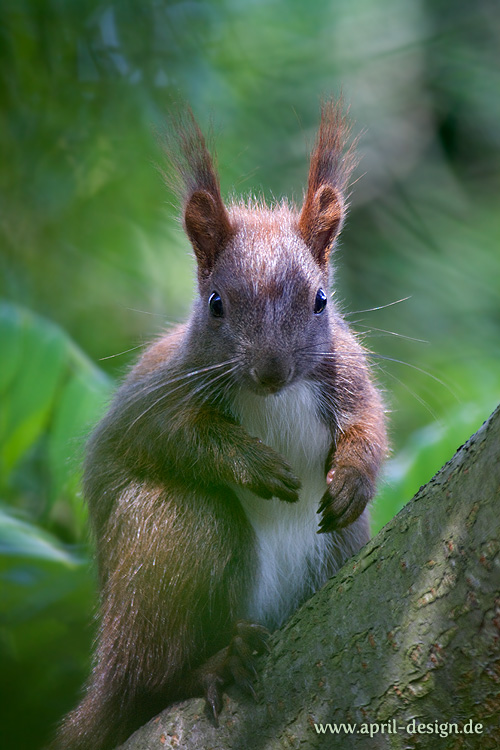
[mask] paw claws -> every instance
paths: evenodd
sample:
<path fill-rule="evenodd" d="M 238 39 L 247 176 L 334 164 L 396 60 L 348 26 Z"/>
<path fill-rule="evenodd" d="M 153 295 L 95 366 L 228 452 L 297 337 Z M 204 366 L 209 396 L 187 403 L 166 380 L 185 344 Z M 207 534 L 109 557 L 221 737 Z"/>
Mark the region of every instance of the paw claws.
<path fill-rule="evenodd" d="M 233 681 L 248 695 L 257 701 L 257 696 L 254 686 L 254 681 L 257 677 L 256 657 L 262 653 L 270 651 L 269 642 L 270 632 L 264 627 L 256 623 L 241 620 L 235 623 L 235 632 L 229 645 L 209 659 L 205 666 L 200 669 L 203 689 L 206 700 L 206 710 L 213 719 L 216 726 L 218 726 L 218 718 L 223 706 L 223 694 L 225 685 Z"/>
<path fill-rule="evenodd" d="M 242 690 L 249 695 L 257 702 L 257 695 L 251 679 L 247 678 L 244 678 L 237 681 L 237 683 Z"/>
<path fill-rule="evenodd" d="M 205 687 L 205 697 L 209 708 L 209 712 L 214 721 L 216 726 L 219 724 L 218 719 L 223 706 L 223 680 L 216 675 L 212 675 Z"/>
<path fill-rule="evenodd" d="M 327 475 L 327 489 L 320 501 L 317 513 L 321 515 L 321 519 L 319 523 L 318 533 L 332 532 L 350 525 L 360 516 L 374 492 L 373 483 L 368 476 L 358 469 L 351 466 L 342 466 L 330 470 Z"/>

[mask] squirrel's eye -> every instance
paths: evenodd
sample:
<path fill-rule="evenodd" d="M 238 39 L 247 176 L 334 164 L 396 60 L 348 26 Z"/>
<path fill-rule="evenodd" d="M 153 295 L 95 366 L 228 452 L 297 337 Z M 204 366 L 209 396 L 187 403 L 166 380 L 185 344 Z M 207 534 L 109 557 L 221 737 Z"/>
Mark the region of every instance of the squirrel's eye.
<path fill-rule="evenodd" d="M 220 296 L 217 292 L 213 292 L 210 296 L 208 301 L 209 307 L 210 312 L 213 317 L 222 317 L 224 313 L 222 300 Z"/>
<path fill-rule="evenodd" d="M 324 291 L 320 288 L 316 295 L 314 309 L 314 314 L 317 315 L 321 314 L 324 310 L 327 304 L 327 297 Z"/>

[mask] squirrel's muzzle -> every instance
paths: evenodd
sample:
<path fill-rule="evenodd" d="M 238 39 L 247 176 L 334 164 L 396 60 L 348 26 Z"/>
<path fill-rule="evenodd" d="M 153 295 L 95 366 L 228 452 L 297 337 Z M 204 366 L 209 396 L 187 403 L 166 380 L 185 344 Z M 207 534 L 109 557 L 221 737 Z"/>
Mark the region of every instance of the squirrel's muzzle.
<path fill-rule="evenodd" d="M 278 391 L 290 382 L 293 372 L 292 364 L 285 358 L 279 357 L 274 354 L 268 355 L 262 353 L 254 362 L 253 366 L 249 370 L 251 378 L 257 387 L 258 391 L 262 393 L 274 393 Z"/>

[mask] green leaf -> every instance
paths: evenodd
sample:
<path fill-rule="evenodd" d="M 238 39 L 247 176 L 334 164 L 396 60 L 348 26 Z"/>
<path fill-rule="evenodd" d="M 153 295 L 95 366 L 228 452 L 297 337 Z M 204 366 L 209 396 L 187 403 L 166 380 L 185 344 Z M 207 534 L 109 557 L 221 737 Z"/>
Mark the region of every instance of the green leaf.
<path fill-rule="evenodd" d="M 32 520 L 41 520 L 52 529 L 57 529 L 67 540 L 82 540 L 85 528 L 86 510 L 81 499 L 80 480 L 83 449 L 86 437 L 102 412 L 112 389 L 112 380 L 92 363 L 60 327 L 29 311 L 4 302 L 0 307 L 0 337 L 5 344 L 0 351 L 0 367 L 3 405 L 0 417 L 0 485 L 8 502 L 24 510 Z"/>
<path fill-rule="evenodd" d="M 37 527 L 10 514 L 7 509 L 0 508 L 0 657 L 3 695 L 8 701 L 9 711 L 17 718 L 15 723 L 19 726 L 19 717 L 39 717 L 43 723 L 49 714 L 48 724 L 53 724 L 68 709 L 82 683 L 88 668 L 91 634 L 90 622 L 95 605 L 95 588 L 88 561 L 82 553 L 63 546 L 56 538 Z M 2 723 L 2 747 L 41 747 L 37 740 L 25 745 L 12 737 L 7 737 Z M 48 703 L 44 703 L 43 696 L 50 696 Z"/>
<path fill-rule="evenodd" d="M 21 337 L 19 335 L 21 313 L 19 309 L 11 305 L 4 304 L 0 304 L 0 328 L 1 336 L 0 365 L 0 394 L 3 395 L 11 383 L 19 367 L 22 347 Z"/>
<path fill-rule="evenodd" d="M 3 446 L 0 461 L 0 473 L 7 477 L 17 463 L 39 437 L 47 426 L 57 389 L 63 376 L 66 363 L 66 349 L 67 343 L 64 335 L 60 329 L 46 321 L 42 322 L 30 313 L 19 308 L 3 305 L 0 320 L 0 335 L 3 342 L 4 334 L 10 345 L 0 350 L 0 371 L 5 368 L 9 373 L 7 379 L 8 391 L 5 395 L 0 418 L 0 442 Z M 14 365 L 9 360 L 9 350 L 15 352 Z"/>
<path fill-rule="evenodd" d="M 33 524 L 19 519 L 12 515 L 5 509 L 0 509 L 0 556 L 12 558 L 19 557 L 55 562 L 73 568 L 81 564 L 81 557 L 77 557 L 73 554 L 68 552 L 52 535 Z"/>

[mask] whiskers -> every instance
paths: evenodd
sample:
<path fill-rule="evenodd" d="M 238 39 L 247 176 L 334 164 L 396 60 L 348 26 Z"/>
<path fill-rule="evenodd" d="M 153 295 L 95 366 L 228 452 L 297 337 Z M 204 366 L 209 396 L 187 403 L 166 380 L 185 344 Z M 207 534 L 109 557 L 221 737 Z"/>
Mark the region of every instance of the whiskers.
<path fill-rule="evenodd" d="M 429 344 L 429 341 L 410 336 L 385 329 L 380 328 L 369 325 L 369 326 L 361 324 L 361 321 L 353 321 L 352 324 L 367 330 L 363 333 L 363 337 L 370 335 L 374 331 L 381 334 L 388 335 L 414 342 L 419 343 L 425 344 Z"/>
<path fill-rule="evenodd" d="M 175 410 L 181 414 L 183 407 L 194 399 L 200 404 L 217 396 L 217 400 L 226 397 L 234 385 L 233 375 L 240 368 L 240 361 L 238 357 L 234 357 L 222 362 L 204 367 L 191 369 L 176 375 L 162 378 L 149 376 L 142 386 L 138 388 L 138 383 L 134 383 L 128 395 L 128 405 L 131 409 L 136 405 L 143 403 L 144 407 L 136 417 L 129 423 L 126 432 L 128 432 L 147 415 L 153 412 L 175 395 Z"/>
<path fill-rule="evenodd" d="M 125 355 L 137 350 L 138 349 L 143 348 L 143 344 L 139 344 L 135 346 L 121 352 L 109 355 L 102 357 L 99 358 L 99 361 L 103 361 L 111 359 Z"/>
<path fill-rule="evenodd" d="M 346 351 L 342 350 L 326 351 L 320 351 L 312 349 L 304 352 L 307 356 L 321 360 L 332 361 L 336 367 L 343 368 L 350 368 L 356 365 L 356 361 L 363 362 L 365 358 L 374 360 L 391 362 L 403 365 L 416 371 L 428 377 L 453 393 L 449 385 L 435 375 L 413 364 L 397 358 L 373 352 L 365 348 L 359 351 Z"/>
<path fill-rule="evenodd" d="M 383 367 L 384 363 L 393 363 L 410 369 L 422 375 L 443 387 L 447 391 L 459 402 L 460 399 L 449 384 L 431 372 L 412 363 L 395 357 L 371 351 L 365 347 L 359 349 L 345 350 L 340 347 L 332 351 L 313 347 L 305 347 L 300 350 L 302 354 L 312 362 L 331 362 L 342 379 L 342 388 L 344 392 L 349 381 L 349 374 L 366 371 L 366 360 L 382 371 L 384 375 L 397 382 L 421 404 L 429 413 L 435 421 L 439 421 L 438 416 L 428 403 L 412 388 L 402 379 L 398 378 L 388 367 Z M 409 338 L 413 341 L 419 342 L 422 340 Z"/>
<path fill-rule="evenodd" d="M 189 393 L 189 397 L 196 397 L 199 402 L 203 403 L 216 395 L 218 400 L 223 401 L 227 399 L 234 386 L 234 378 L 231 376 L 240 369 L 240 363 L 239 358 L 235 358 L 222 363 L 223 366 L 231 365 L 227 369 L 213 377 L 207 378 Z M 217 392 L 214 394 L 212 387 L 214 383 L 217 383 Z"/>
<path fill-rule="evenodd" d="M 386 304 L 375 307 L 362 310 L 354 311 L 349 312 L 344 314 L 345 317 L 349 317 L 350 315 L 354 315 L 377 311 L 396 305 L 411 299 L 411 294 L 409 296 L 396 300 Z"/>

